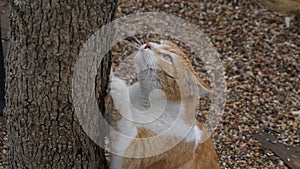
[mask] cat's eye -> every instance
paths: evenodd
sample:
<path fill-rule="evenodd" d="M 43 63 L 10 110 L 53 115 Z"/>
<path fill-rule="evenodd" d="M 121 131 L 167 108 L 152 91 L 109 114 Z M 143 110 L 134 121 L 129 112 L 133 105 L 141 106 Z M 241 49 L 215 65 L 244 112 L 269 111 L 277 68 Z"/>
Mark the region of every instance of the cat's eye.
<path fill-rule="evenodd" d="M 170 55 L 168 54 L 164 54 L 162 55 L 164 59 L 165 60 L 169 62 L 172 63 L 173 61 Z"/>

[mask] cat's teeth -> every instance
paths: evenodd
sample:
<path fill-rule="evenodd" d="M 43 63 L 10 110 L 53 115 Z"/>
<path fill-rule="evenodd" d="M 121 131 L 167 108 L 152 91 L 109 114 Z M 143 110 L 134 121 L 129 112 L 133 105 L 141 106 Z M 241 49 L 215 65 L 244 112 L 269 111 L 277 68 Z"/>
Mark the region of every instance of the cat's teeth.
<path fill-rule="evenodd" d="M 145 48 L 143 49 L 151 49 L 152 47 L 150 42 L 147 42 Z"/>
<path fill-rule="evenodd" d="M 146 43 L 148 44 L 143 44 L 143 45 L 139 47 L 139 51 L 141 51 L 145 49 L 148 49 L 147 45 L 148 46 L 150 46 L 152 48 L 160 48 L 158 47 L 163 46 L 161 45 L 156 43 L 150 42 Z"/>

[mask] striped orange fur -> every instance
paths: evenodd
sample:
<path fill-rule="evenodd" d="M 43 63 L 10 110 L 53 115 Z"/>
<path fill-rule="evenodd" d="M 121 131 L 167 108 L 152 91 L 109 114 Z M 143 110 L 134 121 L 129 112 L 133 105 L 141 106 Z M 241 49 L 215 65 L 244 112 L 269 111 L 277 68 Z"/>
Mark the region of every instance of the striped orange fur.
<path fill-rule="evenodd" d="M 135 58 L 135 62 L 138 74 L 143 71 L 150 71 L 144 76 L 140 75 L 137 84 L 127 87 L 120 79 L 116 79 L 111 80 L 112 85 L 111 94 L 116 107 L 123 107 L 113 115 L 113 126 L 116 131 L 123 133 L 129 133 L 133 139 L 125 142 L 121 137 L 115 135 L 111 136 L 111 149 L 115 152 L 119 152 L 119 154 L 111 154 L 112 162 L 112 169 L 219 169 L 217 157 L 212 140 L 201 123 L 195 119 L 195 109 L 197 105 L 197 95 L 213 92 L 203 81 L 202 81 L 194 70 L 187 56 L 174 44 L 168 41 L 164 41 L 160 44 L 150 43 L 141 46 Z M 159 87 L 165 94 L 164 98 L 158 97 L 167 100 L 170 106 L 165 108 L 164 114 L 160 116 L 154 121 L 149 123 L 134 123 L 122 116 L 123 114 L 131 116 L 135 106 L 142 108 L 146 105 L 145 110 L 149 106 L 157 106 L 148 104 L 151 90 Z M 176 110 L 173 106 L 183 106 L 183 113 L 178 115 L 175 119 L 181 121 L 176 125 L 190 126 L 192 130 L 187 133 L 182 133 L 183 131 L 177 129 L 167 134 L 160 135 L 159 142 L 153 142 L 141 139 L 154 137 L 160 134 L 161 127 L 156 126 L 167 127 L 173 123 L 172 119 Z M 163 147 L 167 145 L 178 142 L 174 147 L 154 156 L 147 156 L 147 152 L 160 152 Z M 143 158 L 132 158 L 126 155 L 131 155 L 135 157 L 141 156 Z M 202 141 L 198 141 L 204 138 L 209 138 Z M 175 126 L 180 129 L 181 126 Z"/>

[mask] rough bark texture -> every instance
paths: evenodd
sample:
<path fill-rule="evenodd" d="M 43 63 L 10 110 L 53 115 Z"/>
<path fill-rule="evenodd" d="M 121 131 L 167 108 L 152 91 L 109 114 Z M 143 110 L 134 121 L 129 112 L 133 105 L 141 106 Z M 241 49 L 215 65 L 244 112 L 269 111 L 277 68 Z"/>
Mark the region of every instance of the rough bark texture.
<path fill-rule="evenodd" d="M 72 104 L 72 80 L 73 66 L 77 59 L 81 45 L 97 30 L 104 24 L 113 20 L 116 8 L 117 0 L 42 0 L 38 1 L 28 0 L 13 0 L 11 3 L 12 7 L 10 24 L 11 28 L 11 42 L 8 56 L 5 58 L 6 72 L 6 100 L 7 104 L 6 111 L 9 129 L 9 150 L 8 157 L 10 168 L 14 169 L 27 168 L 88 168 L 92 169 L 101 168 L 106 168 L 106 163 L 104 159 L 103 152 L 97 145 L 92 142 L 82 129 L 76 118 Z M 108 57 L 102 62 L 101 75 L 101 86 L 106 86 L 110 65 Z"/>

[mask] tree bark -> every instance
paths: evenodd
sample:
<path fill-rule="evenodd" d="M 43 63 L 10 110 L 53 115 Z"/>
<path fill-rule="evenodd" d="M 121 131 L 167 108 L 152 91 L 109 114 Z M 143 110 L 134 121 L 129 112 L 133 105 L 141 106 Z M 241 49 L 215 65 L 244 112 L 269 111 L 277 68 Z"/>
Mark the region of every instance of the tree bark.
<path fill-rule="evenodd" d="M 28 0 L 12 0 L 11 4 L 12 8 L 10 22 L 11 31 L 10 40 L 10 46 L 8 55 L 5 59 L 6 73 L 6 113 L 7 118 L 9 143 L 8 161 L 10 169 L 33 168 L 88 168 L 93 169 L 100 168 L 102 169 L 107 167 L 103 151 L 84 133 L 76 117 L 72 103 L 72 81 L 73 67 L 79 55 L 79 50 L 83 43 L 96 31 L 103 25 L 111 21 L 114 17 L 118 0 L 42 0 L 38 1 Z M 110 67 L 110 59 L 108 54 L 108 58 L 103 59 L 100 74 L 102 85 L 97 85 L 102 87 L 100 93 L 105 93 L 105 88 L 108 78 Z"/>

